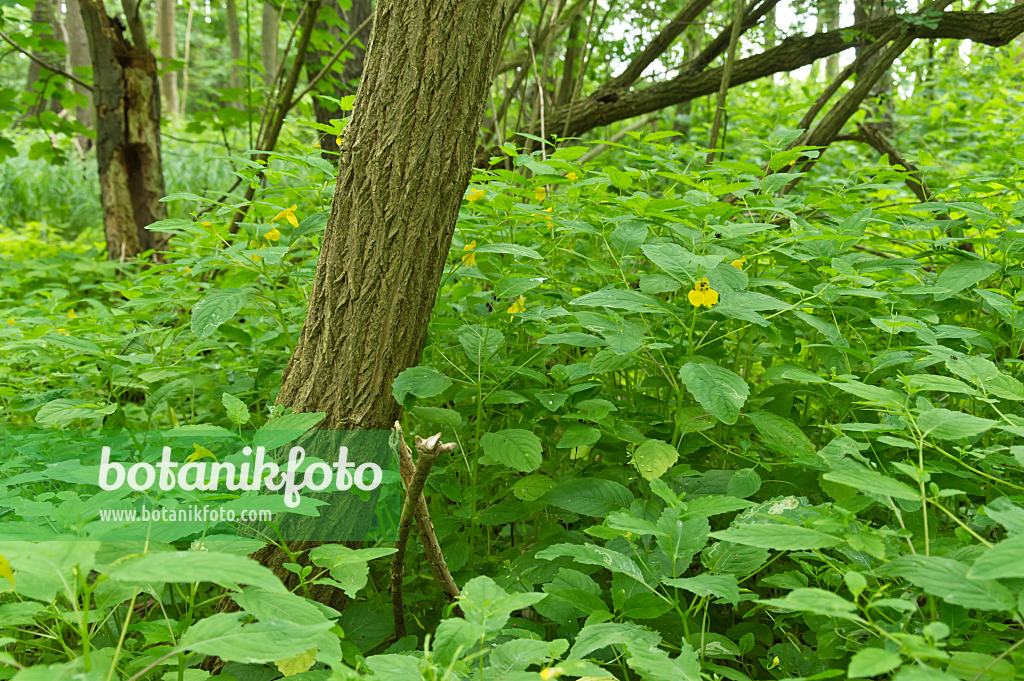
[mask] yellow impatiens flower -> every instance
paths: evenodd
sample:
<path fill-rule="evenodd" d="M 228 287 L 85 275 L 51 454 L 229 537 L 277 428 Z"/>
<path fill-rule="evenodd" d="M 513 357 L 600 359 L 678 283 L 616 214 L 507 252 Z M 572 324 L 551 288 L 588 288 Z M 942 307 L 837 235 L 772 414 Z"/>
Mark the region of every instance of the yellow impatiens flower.
<path fill-rule="evenodd" d="M 13 570 L 5 557 L 0 554 L 0 578 L 6 578 L 11 584 L 13 588 L 15 585 L 15 576 Z"/>
<path fill-rule="evenodd" d="M 16 325 L 17 321 L 13 318 L 9 318 L 6 323 L 10 325 Z"/>
<path fill-rule="evenodd" d="M 335 142 L 336 140 L 336 145 L 340 147 L 342 141 L 341 136 L 337 136 Z"/>
<path fill-rule="evenodd" d="M 253 263 L 258 263 L 262 260 L 261 256 L 257 255 L 258 254 L 253 254 L 250 256 Z"/>
<path fill-rule="evenodd" d="M 742 271 L 747 261 L 745 257 L 740 258 L 729 263 L 734 267 Z"/>
<path fill-rule="evenodd" d="M 519 298 L 508 308 L 507 312 L 510 313 L 510 320 L 515 318 L 512 315 L 525 312 L 525 300 L 523 296 L 519 296 Z"/>
<path fill-rule="evenodd" d="M 541 679 L 544 681 L 548 681 L 559 678 L 564 673 L 564 669 L 560 667 L 548 667 L 541 670 L 539 674 Z"/>
<path fill-rule="evenodd" d="M 56 332 L 63 335 L 69 335 L 68 331 L 64 328 L 59 328 L 55 330 L 57 331 Z"/>
<path fill-rule="evenodd" d="M 278 241 L 281 235 L 280 231 L 275 227 L 265 234 L 264 237 L 269 241 Z"/>
<path fill-rule="evenodd" d="M 466 197 L 469 202 L 473 202 L 485 197 L 485 191 L 481 188 L 477 188 L 471 190 Z"/>
<path fill-rule="evenodd" d="M 78 317 L 74 310 L 73 309 L 68 311 L 66 317 L 68 321 L 78 318 Z"/>
<path fill-rule="evenodd" d="M 541 201 L 545 200 L 547 193 L 545 187 L 542 186 L 535 189 L 534 197 L 537 201 Z"/>
<path fill-rule="evenodd" d="M 766 669 L 770 670 L 780 665 L 780 660 L 778 656 L 775 656 L 771 664 Z"/>
<path fill-rule="evenodd" d="M 204 221 L 200 223 L 203 227 L 207 228 L 211 228 L 213 227 L 213 223 L 209 221 Z"/>
<path fill-rule="evenodd" d="M 718 292 L 711 288 L 709 281 L 706 277 L 697 282 L 695 288 L 688 293 L 688 298 L 691 304 L 696 307 L 703 305 L 707 307 L 711 307 L 717 303 L 719 298 Z"/>
<path fill-rule="evenodd" d="M 311 146 L 313 146 L 313 148 L 319 150 L 321 147 L 319 143 L 315 143 Z"/>
<path fill-rule="evenodd" d="M 579 179 L 579 176 L 574 172 L 568 172 L 565 177 L 571 181 L 575 181 Z"/>
<path fill-rule="evenodd" d="M 298 206 L 293 204 L 291 207 L 283 210 L 270 220 L 273 222 L 284 217 L 293 227 L 298 227 L 298 221 L 294 213 Z"/>
<path fill-rule="evenodd" d="M 465 266 L 475 266 L 476 263 L 474 250 L 477 246 L 477 242 L 473 240 L 464 246 L 463 251 L 468 252 L 462 256 L 462 261 Z"/>

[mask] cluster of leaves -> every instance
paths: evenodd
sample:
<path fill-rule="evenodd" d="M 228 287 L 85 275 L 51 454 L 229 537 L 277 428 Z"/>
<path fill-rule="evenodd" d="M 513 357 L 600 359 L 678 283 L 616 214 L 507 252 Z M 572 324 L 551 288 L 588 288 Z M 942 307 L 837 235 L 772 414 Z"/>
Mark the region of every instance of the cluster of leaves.
<path fill-rule="evenodd" d="M 582 147 L 564 147 L 546 157 L 508 149 L 511 168 L 478 174 L 467 194 L 421 364 L 397 377 L 393 396 L 406 407 L 406 432 L 441 432 L 461 447 L 440 460 L 427 485 L 438 540 L 462 594 L 460 616 L 443 606 L 429 566 L 413 547 L 404 581 L 410 636 L 394 640 L 385 562 L 390 548 L 321 547 L 287 564 L 299 582 L 293 593 L 246 556 L 251 542 L 189 544 L 190 538 L 142 546 L 72 542 L 0 545 L 0 636 L 5 648 L 0 678 L 203 679 L 202 658 L 220 656 L 235 679 L 613 678 L 665 681 L 715 675 L 734 680 L 800 677 L 1011 678 L 1024 661 L 1020 650 L 1024 573 L 1019 554 L 1024 534 L 1021 353 L 1024 342 L 1021 163 L 1008 154 L 1002 177 L 967 178 L 924 205 L 877 201 L 906 175 L 886 164 L 862 164 L 827 185 L 786 193 L 792 163 L 818 151 L 786 148 L 796 133 L 779 128 L 748 161 L 694 169 L 695 149 L 668 144 L 671 133 L 648 134 L 618 150 L 616 166 L 581 165 Z M 261 428 L 272 419 L 275 392 L 298 331 L 329 199 L 332 170 L 311 153 L 271 164 L 272 183 L 232 234 L 233 205 L 181 193 L 170 199 L 213 208 L 193 218 L 166 220 L 179 250 L 163 264 L 147 268 L 100 261 L 87 235 L 72 246 L 7 234 L 0 263 L 2 408 L 10 425 L 171 429 L 194 425 Z M 56 480 L 15 478 L 43 463 L 26 451 L 0 463 L 0 510 L 6 520 L 59 522 L 66 493 Z M 329 582 L 350 599 L 341 613 L 305 597 L 311 587 Z M 89 523 L 104 506 L 74 502 L 74 521 Z M 217 613 L 219 587 L 227 588 L 240 611 Z"/>

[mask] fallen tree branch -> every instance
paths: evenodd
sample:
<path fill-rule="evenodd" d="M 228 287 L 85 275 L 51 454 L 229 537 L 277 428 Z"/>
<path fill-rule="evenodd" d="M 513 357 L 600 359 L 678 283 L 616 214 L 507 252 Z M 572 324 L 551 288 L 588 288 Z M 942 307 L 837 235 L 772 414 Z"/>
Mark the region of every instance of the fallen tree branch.
<path fill-rule="evenodd" d="M 459 591 L 447 567 L 437 541 L 422 492 L 431 468 L 441 454 L 450 452 L 457 446 L 453 443 L 441 443 L 439 433 L 425 440 L 416 436 L 415 441 L 419 459 L 414 463 L 398 422 L 395 427 L 398 434 L 400 471 L 406 486 L 406 496 L 399 522 L 398 533 L 391 565 L 390 585 L 396 638 L 400 638 L 406 635 L 403 593 L 402 587 L 405 557 L 412 525 L 416 523 L 422 544 L 436 578 L 449 601 L 453 601 L 459 596 Z"/>

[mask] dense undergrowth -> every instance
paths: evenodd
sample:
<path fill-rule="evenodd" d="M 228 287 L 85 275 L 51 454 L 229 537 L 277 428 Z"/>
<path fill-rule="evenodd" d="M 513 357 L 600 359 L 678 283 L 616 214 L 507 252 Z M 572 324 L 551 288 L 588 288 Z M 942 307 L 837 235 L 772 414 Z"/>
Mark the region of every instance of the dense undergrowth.
<path fill-rule="evenodd" d="M 421 363 L 395 380 L 394 395 L 405 407 L 405 432 L 438 433 L 460 447 L 440 461 L 427 486 L 440 546 L 462 592 L 462 619 L 445 606 L 426 562 L 415 554 L 405 573 L 408 637 L 394 640 L 384 549 L 319 549 L 302 585 L 330 576 L 352 597 L 341 614 L 286 590 L 270 572 L 244 557 L 252 543 L 193 545 L 190 537 L 144 546 L 85 541 L 98 508 L 26 474 L 45 462 L 33 448 L 0 463 L 1 521 L 84 540 L 0 544 L 0 679 L 203 679 L 206 654 L 227 660 L 224 678 L 539 679 L 856 678 L 895 674 L 897 679 L 1011 679 L 1024 667 L 1024 474 L 1022 259 L 1024 255 L 1024 165 L 1011 149 L 972 159 L 978 173 L 951 177 L 944 163 L 923 163 L 935 193 L 927 203 L 909 202 L 900 170 L 830 154 L 789 194 L 787 166 L 818 151 L 782 151 L 796 133 L 779 127 L 745 156 L 706 168 L 668 133 L 643 134 L 614 152 L 615 164 L 579 164 L 585 148 L 571 145 L 549 155 L 513 153 L 509 169 L 478 174 L 467 193 Z M 94 223 L 71 241 L 46 226 L 4 231 L 0 268 L 0 412 L 11 427 L 172 429 L 196 425 L 261 428 L 275 417 L 274 398 L 300 327 L 332 187 L 330 166 L 308 153 L 283 159 L 238 236 L 226 230 L 231 206 L 207 204 L 214 192 L 172 195 L 174 253 L 153 267 L 105 262 Z M 240 612 L 214 614 L 221 587 L 229 588 Z"/>

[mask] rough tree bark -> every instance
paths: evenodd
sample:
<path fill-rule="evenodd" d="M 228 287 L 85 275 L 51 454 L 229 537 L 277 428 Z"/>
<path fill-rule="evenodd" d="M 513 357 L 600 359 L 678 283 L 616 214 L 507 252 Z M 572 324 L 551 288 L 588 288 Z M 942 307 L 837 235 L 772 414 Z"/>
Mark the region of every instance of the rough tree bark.
<path fill-rule="evenodd" d="M 138 6 L 126 1 L 125 8 L 132 37 L 130 42 L 122 33 L 122 29 L 108 15 L 102 0 L 81 0 L 81 12 L 93 66 L 93 90 L 97 156 L 108 258 L 118 260 L 132 258 L 149 249 L 163 247 L 165 239 L 146 229 L 147 225 L 166 218 L 166 205 L 158 200 L 165 195 L 160 152 L 160 98 L 155 58 L 146 41 L 145 30 L 138 12 Z"/>
<path fill-rule="evenodd" d="M 161 60 L 172 60 L 176 58 L 176 37 L 175 33 L 176 7 L 176 0 L 157 0 L 156 7 L 157 40 L 159 47 L 159 55 Z M 161 88 L 166 104 L 166 111 L 173 117 L 178 115 L 178 95 L 177 72 L 165 62 L 160 78 Z"/>
<path fill-rule="evenodd" d="M 315 28 L 317 32 L 325 31 L 335 38 L 335 42 L 341 42 L 340 36 L 351 33 L 373 14 L 373 0 L 352 0 L 349 10 L 342 10 L 338 0 L 326 0 Z M 320 80 L 314 89 L 314 94 L 322 94 L 338 99 L 355 93 L 363 70 L 365 51 L 362 41 L 354 41 L 349 50 L 351 56 L 343 62 L 339 72 L 330 73 Z M 306 55 L 306 74 L 312 78 L 324 68 L 332 56 L 332 43 L 327 49 L 309 50 Z M 317 122 L 324 125 L 347 114 L 328 102 L 313 96 L 313 107 Z M 322 157 L 334 163 L 338 161 L 338 147 L 335 136 L 321 131 L 319 138 Z M 346 27 L 340 26 L 335 18 L 343 20 Z"/>
<path fill-rule="evenodd" d="M 278 65 L 278 41 L 281 17 L 281 10 L 270 0 L 265 0 L 262 9 L 261 40 L 261 49 L 264 71 L 265 82 L 268 86 L 274 82 Z"/>
<path fill-rule="evenodd" d="M 300 412 L 326 412 L 322 428 L 344 430 L 390 430 L 401 411 L 391 394 L 391 384 L 399 372 L 418 363 L 459 210 L 471 173 L 478 131 L 499 50 L 499 34 L 508 0 L 379 0 L 352 119 L 342 137 L 340 169 L 310 295 L 305 326 L 284 375 L 277 403 Z M 256 556 L 279 573 L 283 553 L 267 549 Z"/>

